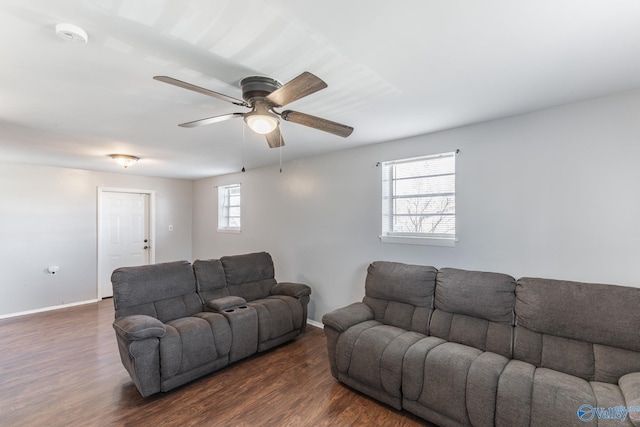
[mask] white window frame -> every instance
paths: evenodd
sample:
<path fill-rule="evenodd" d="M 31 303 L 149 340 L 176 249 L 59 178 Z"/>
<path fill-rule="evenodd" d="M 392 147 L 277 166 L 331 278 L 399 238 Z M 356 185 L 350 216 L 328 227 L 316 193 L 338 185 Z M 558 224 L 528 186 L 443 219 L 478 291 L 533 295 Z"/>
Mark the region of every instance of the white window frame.
<path fill-rule="evenodd" d="M 218 232 L 239 233 L 241 230 L 241 184 L 231 184 L 218 187 Z M 237 190 L 238 192 L 239 204 L 232 204 L 232 198 L 236 196 L 231 193 Z M 238 215 L 231 215 L 232 208 L 237 208 L 238 212 Z"/>
<path fill-rule="evenodd" d="M 382 162 L 382 233 L 379 237 L 383 243 L 392 243 L 454 247 L 456 242 L 455 215 L 455 172 L 456 151 L 432 155 Z M 418 197 L 426 199 L 441 197 L 453 198 L 453 208 L 449 207 L 446 211 L 419 216 L 453 216 L 454 227 L 453 232 L 442 233 L 403 231 L 393 231 L 394 217 L 401 215 L 394 211 L 395 200 L 404 197 L 395 195 L 395 184 L 402 179 L 416 179 L 414 178 L 395 178 L 396 168 L 404 165 L 438 159 L 452 156 L 454 164 L 454 173 L 436 174 L 430 174 L 428 170 L 420 177 L 445 177 L 449 179 L 453 176 L 454 184 L 454 192 L 438 193 L 431 193 L 417 194 Z"/>

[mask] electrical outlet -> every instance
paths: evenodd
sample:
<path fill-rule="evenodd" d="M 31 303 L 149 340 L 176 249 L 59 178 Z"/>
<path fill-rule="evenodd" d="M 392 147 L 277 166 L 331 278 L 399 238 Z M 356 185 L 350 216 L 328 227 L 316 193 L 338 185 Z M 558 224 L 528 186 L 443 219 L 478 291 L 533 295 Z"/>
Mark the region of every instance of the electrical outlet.
<path fill-rule="evenodd" d="M 173 231 L 174 229 L 173 225 L 169 225 L 168 227 L 168 231 Z"/>

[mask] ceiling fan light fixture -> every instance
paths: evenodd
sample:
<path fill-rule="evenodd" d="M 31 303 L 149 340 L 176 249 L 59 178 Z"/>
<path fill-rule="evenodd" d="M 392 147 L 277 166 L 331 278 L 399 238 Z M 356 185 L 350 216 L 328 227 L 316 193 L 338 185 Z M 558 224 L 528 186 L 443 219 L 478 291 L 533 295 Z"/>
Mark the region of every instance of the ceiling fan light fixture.
<path fill-rule="evenodd" d="M 272 132 L 279 125 L 279 121 L 276 115 L 268 112 L 262 112 L 254 111 L 249 113 L 245 114 L 244 119 L 247 124 L 251 130 L 259 134 L 267 134 Z"/>
<path fill-rule="evenodd" d="M 135 164 L 138 162 L 139 158 L 135 156 L 130 155 L 118 154 L 112 154 L 110 157 L 118 164 L 123 167 L 126 168 Z"/>

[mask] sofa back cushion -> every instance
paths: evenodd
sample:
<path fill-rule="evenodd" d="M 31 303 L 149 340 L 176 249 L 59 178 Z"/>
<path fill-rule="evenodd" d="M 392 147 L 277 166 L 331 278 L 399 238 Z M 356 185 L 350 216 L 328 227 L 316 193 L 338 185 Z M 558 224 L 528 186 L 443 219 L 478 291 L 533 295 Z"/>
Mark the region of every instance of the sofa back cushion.
<path fill-rule="evenodd" d="M 225 273 L 221 261 L 217 259 L 209 259 L 207 260 L 197 260 L 193 262 L 193 267 L 196 279 L 197 291 L 204 302 L 228 296 L 230 296 L 226 283 Z"/>
<path fill-rule="evenodd" d="M 545 367 L 580 377 L 586 380 L 614 383 L 623 375 L 640 370 L 640 289 L 613 285 L 593 284 L 547 279 L 523 278 L 518 281 L 516 292 L 516 328 L 514 357 L 540 367 Z"/>
<path fill-rule="evenodd" d="M 116 318 L 137 314 L 149 315 L 158 319 L 162 322 L 166 322 L 202 311 L 202 302 L 196 291 L 195 278 L 191 264 L 187 261 L 177 261 L 150 265 L 118 268 L 112 273 L 111 280 L 113 287 L 113 295 Z"/>
<path fill-rule="evenodd" d="M 365 285 L 365 295 L 363 302 L 372 308 L 375 320 L 385 324 L 394 326 L 409 330 L 427 334 L 429 319 L 432 313 L 436 271 L 435 267 L 404 264 L 395 262 L 377 261 L 369 264 Z"/>
<path fill-rule="evenodd" d="M 226 279 L 229 295 L 239 296 L 248 301 L 265 298 L 270 295 L 271 288 L 276 284 L 274 266 L 271 256 L 265 252 L 228 256 L 220 258 Z"/>
<path fill-rule="evenodd" d="M 511 358 L 512 350 L 516 280 L 507 274 L 461 270 L 450 268 L 438 270 L 435 291 L 435 308 L 430 325 L 429 334 L 449 341 L 471 346 L 484 351 L 491 351 Z"/>

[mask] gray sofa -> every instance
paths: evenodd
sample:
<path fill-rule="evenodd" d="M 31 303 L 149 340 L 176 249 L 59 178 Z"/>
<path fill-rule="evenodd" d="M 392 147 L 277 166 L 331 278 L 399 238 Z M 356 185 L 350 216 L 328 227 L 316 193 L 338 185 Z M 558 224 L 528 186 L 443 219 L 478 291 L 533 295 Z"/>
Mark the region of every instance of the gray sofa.
<path fill-rule="evenodd" d="M 210 260 L 182 261 L 116 269 L 111 278 L 114 293 L 115 319 L 113 325 L 122 362 L 142 396 L 167 391 L 249 356 L 291 340 L 305 331 L 307 319 L 307 307 L 311 290 L 307 285 L 287 282 L 276 283 L 272 258 L 267 252 L 230 256 Z"/>
<path fill-rule="evenodd" d="M 404 409 L 440 426 L 562 426 L 607 425 L 640 427 L 640 288 L 529 278 L 516 279 L 504 274 L 429 267 L 378 261 L 368 267 L 364 300 L 323 315 L 331 374 L 341 382 L 397 409 Z"/>

